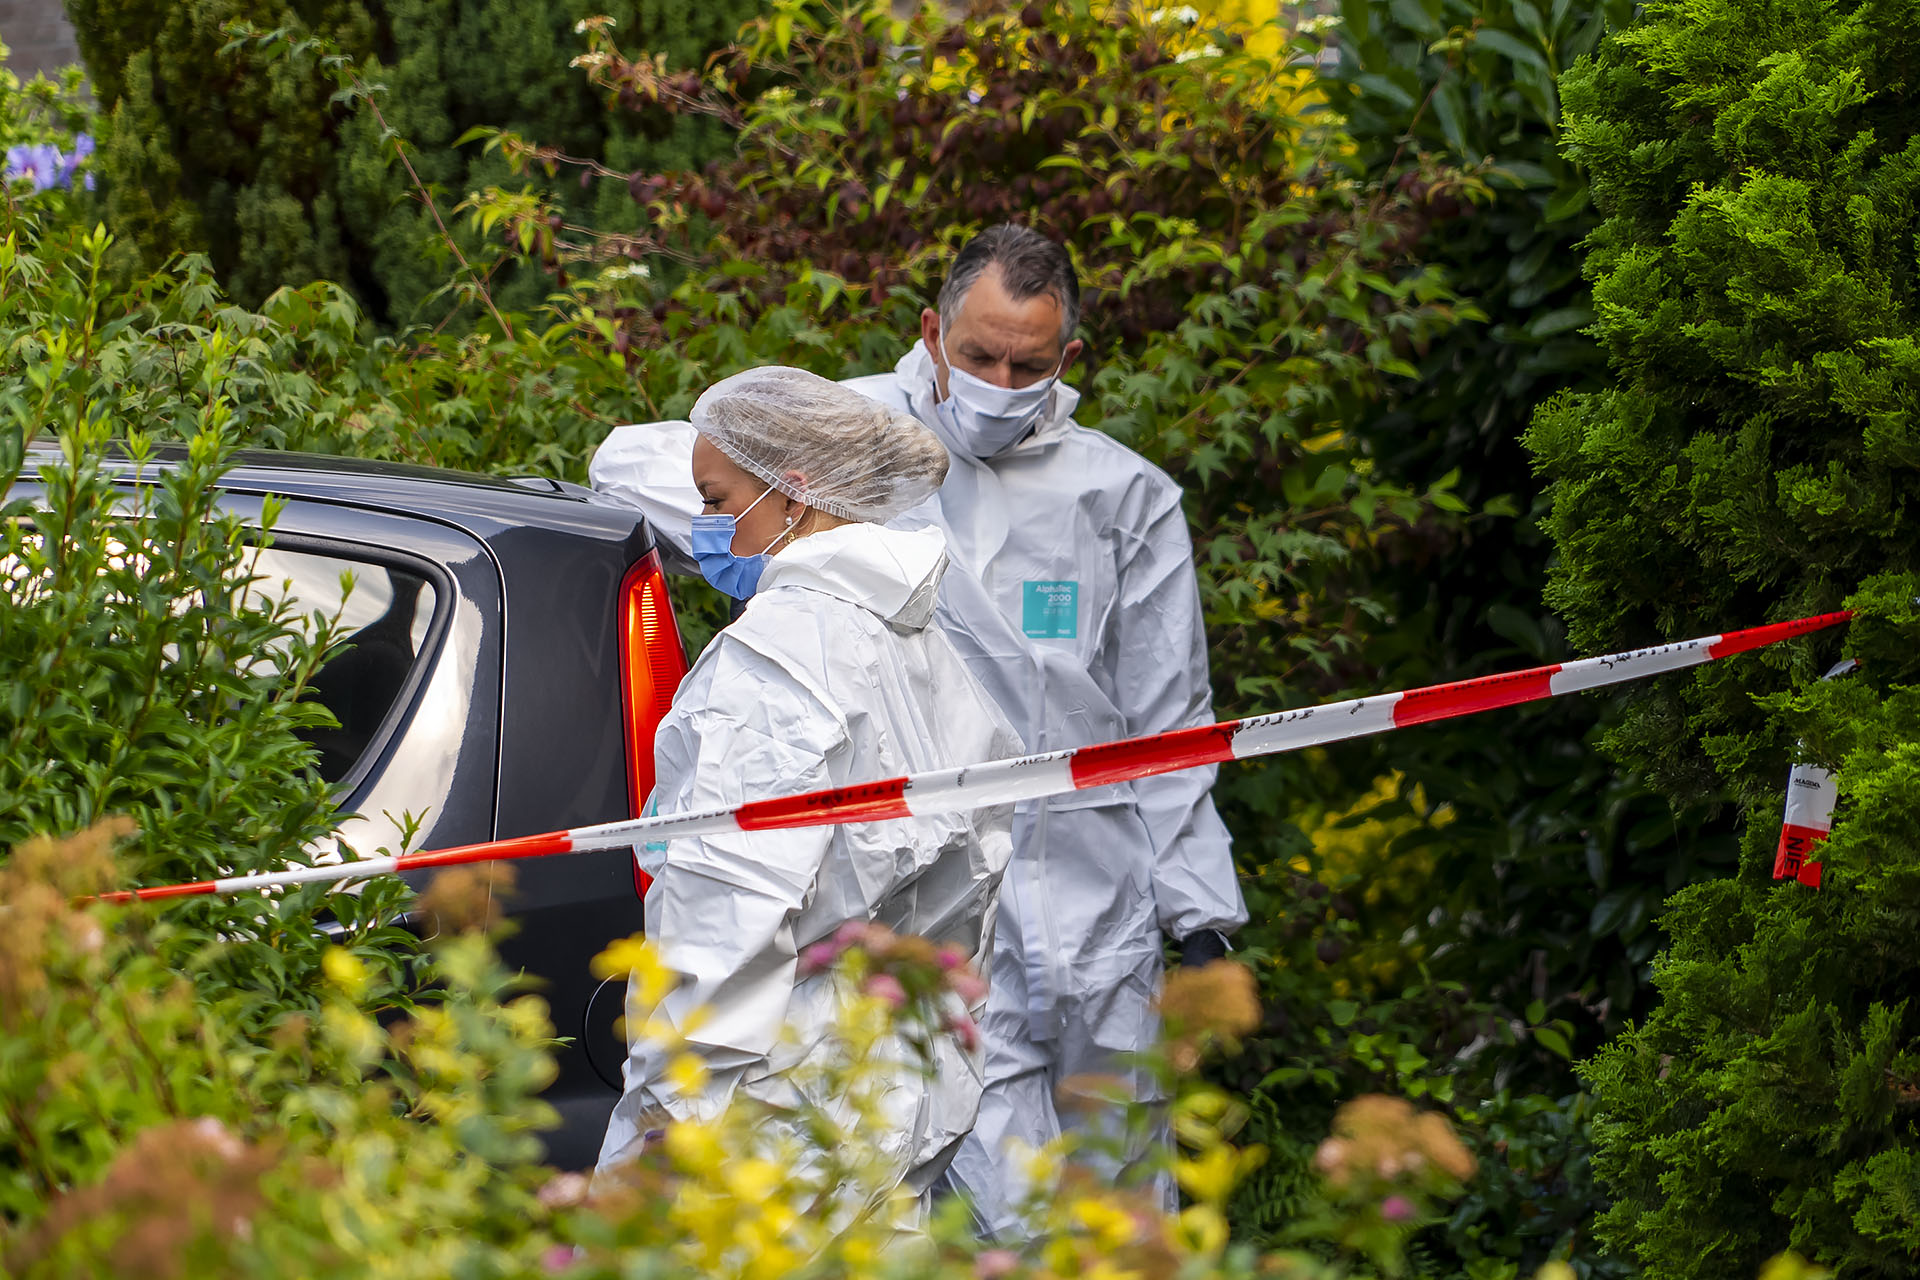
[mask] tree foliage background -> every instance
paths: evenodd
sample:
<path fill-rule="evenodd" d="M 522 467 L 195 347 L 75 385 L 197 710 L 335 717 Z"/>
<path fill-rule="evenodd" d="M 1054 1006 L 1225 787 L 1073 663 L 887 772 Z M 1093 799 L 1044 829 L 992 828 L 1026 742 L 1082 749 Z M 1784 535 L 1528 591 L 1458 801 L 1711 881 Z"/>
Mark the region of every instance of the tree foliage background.
<path fill-rule="evenodd" d="M 508 179 L 505 165 L 458 142 L 474 126 L 512 127 L 624 168 L 644 163 L 700 164 L 725 145 L 725 129 L 704 120 L 640 121 L 605 114 L 567 60 L 579 49 L 575 25 L 593 14 L 609 14 L 681 69 L 694 69 L 757 8 L 744 0 L 536 0 L 220 0 L 184 5 L 165 0 L 67 0 L 92 89 L 105 114 L 101 158 L 106 213 L 120 238 L 121 268 L 153 269 L 179 251 L 207 255 L 221 284 L 239 301 L 256 305 L 278 288 L 328 280 L 346 286 L 376 319 L 396 324 L 444 319 L 450 306 L 437 295 L 453 263 L 406 173 L 391 162 L 390 129 L 405 139 L 420 177 L 448 211 L 473 190 Z M 228 47 L 227 26 L 238 21 L 318 37 L 358 60 L 369 81 L 383 85 L 383 118 L 333 98 L 334 87 L 310 68 Z M 625 211 L 532 178 L 573 216 L 615 224 Z M 537 272 L 516 276 L 510 265 L 492 287 L 509 306 L 535 306 L 544 286 Z M 472 252 L 475 236 L 456 225 L 460 247 Z"/>

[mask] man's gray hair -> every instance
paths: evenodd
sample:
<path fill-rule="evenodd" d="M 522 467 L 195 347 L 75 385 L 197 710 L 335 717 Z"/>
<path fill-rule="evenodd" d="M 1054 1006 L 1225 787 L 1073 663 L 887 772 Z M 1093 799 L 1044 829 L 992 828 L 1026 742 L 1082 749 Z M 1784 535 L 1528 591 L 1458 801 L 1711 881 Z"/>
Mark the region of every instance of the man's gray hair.
<path fill-rule="evenodd" d="M 1008 223 L 991 227 L 972 238 L 958 253 L 938 294 L 937 305 L 942 334 L 949 331 L 973 285 L 990 266 L 999 266 L 1001 284 L 1016 302 L 1042 295 L 1052 296 L 1062 307 L 1061 343 L 1063 347 L 1071 340 L 1080 320 L 1080 287 L 1069 255 L 1064 246 L 1027 227 Z"/>

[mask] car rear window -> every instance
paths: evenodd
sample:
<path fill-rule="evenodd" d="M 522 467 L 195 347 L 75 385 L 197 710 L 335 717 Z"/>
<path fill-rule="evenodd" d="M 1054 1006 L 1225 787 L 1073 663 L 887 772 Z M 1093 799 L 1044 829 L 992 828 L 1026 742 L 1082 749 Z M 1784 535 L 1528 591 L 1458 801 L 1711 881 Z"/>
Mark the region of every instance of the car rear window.
<path fill-rule="evenodd" d="M 382 728 L 408 689 L 429 639 L 439 601 L 433 583 L 422 573 L 394 564 L 360 559 L 328 551 L 298 549 L 278 545 L 256 549 L 252 569 L 256 591 L 271 598 L 285 599 L 302 614 L 337 619 L 337 634 L 310 683 L 309 697 L 325 705 L 339 722 L 339 727 L 310 729 L 303 735 L 318 749 L 320 774 L 331 783 L 346 779 L 382 737 Z"/>

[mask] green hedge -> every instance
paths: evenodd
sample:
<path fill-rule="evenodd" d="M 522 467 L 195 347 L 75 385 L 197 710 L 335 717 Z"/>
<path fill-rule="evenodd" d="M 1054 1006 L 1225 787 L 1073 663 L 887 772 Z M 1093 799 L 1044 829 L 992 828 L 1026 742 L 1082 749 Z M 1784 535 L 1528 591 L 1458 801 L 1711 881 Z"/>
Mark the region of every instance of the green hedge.
<path fill-rule="evenodd" d="M 1675 894 L 1663 919 L 1673 944 L 1655 966 L 1661 1006 L 1585 1067 L 1598 1100 L 1599 1170 L 1617 1202 L 1599 1224 L 1604 1238 L 1655 1277 L 1733 1277 L 1788 1243 L 1851 1276 L 1911 1276 L 1920 1253 L 1920 948 L 1920 796 L 1914 762 L 1920 533 L 1910 501 L 1920 463 L 1920 290 L 1913 245 L 1920 225 L 1920 113 L 1911 92 L 1920 9 L 1911 3 L 1776 3 L 1760 6 L 1672 0 L 1654 6 L 1564 77 L 1568 157 L 1587 166 L 1604 220 L 1589 239 L 1586 272 L 1617 387 L 1558 399 L 1540 412 L 1527 440 L 1552 488 L 1551 530 L 1559 555 L 1549 595 L 1579 645 L 1603 649 L 1848 606 L 1860 611 L 1849 631 L 1664 680 L 1635 694 L 1608 745 L 1679 802 L 1730 793 L 1743 831 L 1738 874 Z M 1800 758 L 1839 768 L 1842 800 L 1822 890 L 1770 880 L 1789 764 Z M 1842 651 L 1865 660 L 1861 675 L 1825 684 L 1816 678 Z"/>

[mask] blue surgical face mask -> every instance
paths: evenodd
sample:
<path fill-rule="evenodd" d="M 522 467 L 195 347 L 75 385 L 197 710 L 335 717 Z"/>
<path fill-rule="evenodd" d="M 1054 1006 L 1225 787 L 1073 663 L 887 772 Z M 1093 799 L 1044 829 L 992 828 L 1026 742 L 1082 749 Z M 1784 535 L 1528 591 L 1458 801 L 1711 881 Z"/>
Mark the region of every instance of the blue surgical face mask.
<path fill-rule="evenodd" d="M 738 517 L 728 514 L 699 514 L 692 518 L 691 551 L 703 576 L 716 588 L 732 598 L 743 601 L 755 594 L 768 558 L 767 552 L 779 539 L 778 535 L 759 555 L 740 556 L 733 553 L 732 546 L 736 534 Z M 749 513 L 774 490 L 770 486 L 741 515 Z"/>
<path fill-rule="evenodd" d="M 943 334 L 940 341 L 942 359 L 948 366 L 948 395 L 935 407 L 957 443 L 965 451 L 979 458 L 988 458 L 1008 448 L 1028 434 L 1044 410 L 1060 372 L 1059 366 L 1048 378 L 1029 387 L 1015 389 L 1000 387 L 958 368 L 946 354 Z"/>

